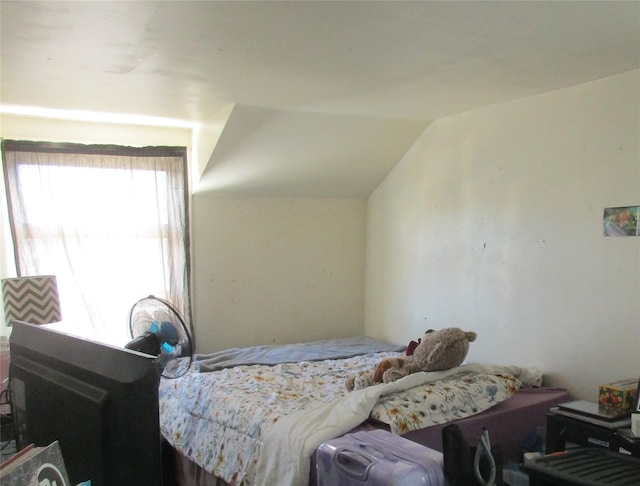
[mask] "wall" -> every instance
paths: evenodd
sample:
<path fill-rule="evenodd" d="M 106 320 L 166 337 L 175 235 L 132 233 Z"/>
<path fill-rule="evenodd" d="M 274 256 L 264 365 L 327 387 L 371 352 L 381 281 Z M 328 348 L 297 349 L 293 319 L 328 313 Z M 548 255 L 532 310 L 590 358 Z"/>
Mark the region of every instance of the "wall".
<path fill-rule="evenodd" d="M 192 140 L 191 130 L 186 128 L 155 126 L 146 126 L 112 123 L 104 123 L 23 116 L 4 113 L 0 115 L 0 136 L 4 139 L 95 144 L 99 143 L 138 146 L 166 145 L 190 147 Z M 7 213 L 4 179 L 0 174 L 0 278 L 12 277 L 16 276 L 16 271 Z M 4 311 L 0 304 L 0 335 L 8 335 L 11 330 L 5 326 Z"/>
<path fill-rule="evenodd" d="M 199 352 L 208 352 L 226 347 L 270 343 L 290 342 L 362 334 L 364 327 L 364 282 L 366 201 L 349 199 L 232 199 L 203 194 L 192 196 L 192 262 L 194 289 L 194 323 Z M 131 126 L 45 119 L 2 114 L 0 137 L 14 139 L 85 143 L 109 143 L 138 145 L 191 145 L 191 131 L 183 128 Z M 8 228 L 0 224 L 0 278 L 15 276 Z M 194 149 L 202 157 L 212 132 L 206 125 L 199 133 L 201 145 Z M 10 331 L 0 322 L 0 335 Z"/>
<path fill-rule="evenodd" d="M 191 129 L 186 127 L 160 126 L 147 126 L 130 124 L 114 121 L 113 123 L 76 120 L 55 119 L 16 115 L 4 113 L 0 115 L 0 136 L 5 139 L 95 144 L 113 144 L 137 146 L 191 146 L 192 138 Z"/>
<path fill-rule="evenodd" d="M 442 119 L 431 125 L 370 198 L 368 203 L 365 329 L 368 334 L 402 343 L 419 336 L 425 329 L 455 326 L 478 332 L 478 340 L 470 346 L 469 361 L 539 366 L 545 373 L 548 383 L 567 387 L 576 397 L 595 400 L 599 383 L 640 375 L 640 237 L 609 238 L 602 237 L 602 208 L 640 204 L 640 70 L 582 85 Z"/>
<path fill-rule="evenodd" d="M 364 281 L 366 201 L 353 199 L 222 198 L 209 194 L 197 194 L 192 197 L 193 233 L 194 322 L 198 351 L 204 353 L 226 348 L 257 344 L 286 343 L 362 334 L 364 326 Z"/>

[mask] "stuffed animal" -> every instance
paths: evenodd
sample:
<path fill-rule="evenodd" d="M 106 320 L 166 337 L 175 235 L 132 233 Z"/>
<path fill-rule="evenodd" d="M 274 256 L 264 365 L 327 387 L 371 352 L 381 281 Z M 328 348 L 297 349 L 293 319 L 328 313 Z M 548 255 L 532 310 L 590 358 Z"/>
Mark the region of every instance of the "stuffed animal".
<path fill-rule="evenodd" d="M 406 351 L 397 358 L 386 358 L 379 363 L 373 371 L 347 376 L 346 388 L 350 391 L 381 383 L 389 383 L 416 372 L 423 371 L 443 371 L 460 365 L 466 357 L 469 347 L 469 343 L 475 341 L 477 334 L 471 331 L 466 332 L 458 328 L 445 328 L 437 331 L 431 330 L 427 331 L 422 338 L 409 344 Z"/>

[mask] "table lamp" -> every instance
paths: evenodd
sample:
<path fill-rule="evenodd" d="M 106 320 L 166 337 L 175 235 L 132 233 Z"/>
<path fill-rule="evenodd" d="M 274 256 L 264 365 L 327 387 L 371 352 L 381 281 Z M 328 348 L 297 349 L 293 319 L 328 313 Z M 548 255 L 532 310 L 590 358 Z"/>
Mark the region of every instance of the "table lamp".
<path fill-rule="evenodd" d="M 9 327 L 13 321 L 20 321 L 39 325 L 55 322 L 62 321 L 56 276 L 51 275 L 32 276 L 2 279 L 1 284 L 6 323 Z"/>

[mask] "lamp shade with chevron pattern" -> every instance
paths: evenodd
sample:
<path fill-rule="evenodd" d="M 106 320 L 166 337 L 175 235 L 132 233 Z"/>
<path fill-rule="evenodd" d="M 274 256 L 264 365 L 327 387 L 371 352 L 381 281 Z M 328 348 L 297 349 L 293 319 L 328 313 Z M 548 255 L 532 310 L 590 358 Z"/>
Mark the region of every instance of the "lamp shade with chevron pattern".
<path fill-rule="evenodd" d="M 2 292 L 6 323 L 10 326 L 12 321 L 20 321 L 35 324 L 44 324 L 61 321 L 61 313 L 56 276 L 32 276 L 2 279 Z"/>

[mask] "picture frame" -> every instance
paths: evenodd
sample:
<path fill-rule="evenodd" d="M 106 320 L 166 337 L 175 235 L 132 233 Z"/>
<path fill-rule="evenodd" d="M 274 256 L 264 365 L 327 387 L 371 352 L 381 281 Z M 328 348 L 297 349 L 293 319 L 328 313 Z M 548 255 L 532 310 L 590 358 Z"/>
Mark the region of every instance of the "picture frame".
<path fill-rule="evenodd" d="M 603 216 L 603 236 L 608 237 L 633 236 L 640 236 L 640 206 L 627 206 L 625 207 L 609 207 L 604 209 Z"/>

